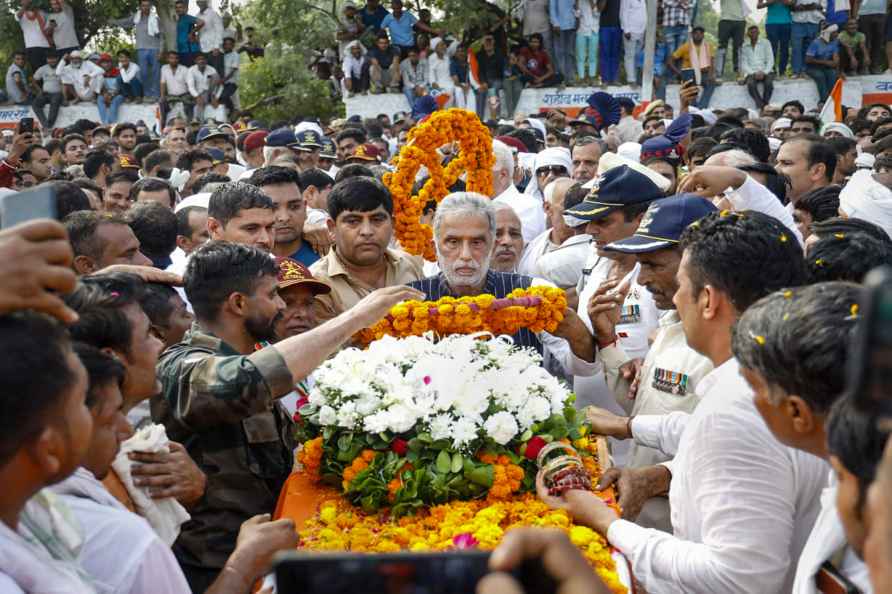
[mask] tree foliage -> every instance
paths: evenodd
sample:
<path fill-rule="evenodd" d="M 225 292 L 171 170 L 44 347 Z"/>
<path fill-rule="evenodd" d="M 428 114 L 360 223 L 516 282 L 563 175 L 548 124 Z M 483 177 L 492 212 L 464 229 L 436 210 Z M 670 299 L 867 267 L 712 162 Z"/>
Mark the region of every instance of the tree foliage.
<path fill-rule="evenodd" d="M 243 107 L 251 107 L 251 111 L 255 116 L 268 121 L 285 119 L 290 120 L 298 115 L 324 118 L 342 114 L 343 105 L 331 99 L 326 81 L 318 80 L 309 69 L 301 51 L 286 47 L 270 47 L 263 59 L 252 62 L 244 61 L 240 81 L 240 94 Z"/>

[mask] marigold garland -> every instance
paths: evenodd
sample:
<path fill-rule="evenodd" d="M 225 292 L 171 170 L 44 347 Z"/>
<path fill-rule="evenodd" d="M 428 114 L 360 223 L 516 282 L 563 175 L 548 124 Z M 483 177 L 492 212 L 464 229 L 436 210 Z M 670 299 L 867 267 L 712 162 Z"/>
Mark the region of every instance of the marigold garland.
<path fill-rule="evenodd" d="M 492 294 L 484 294 L 471 297 L 445 297 L 437 301 L 405 301 L 394 306 L 386 317 L 357 335 L 357 342 L 367 344 L 386 335 L 395 337 L 418 336 L 432 330 L 440 335 L 459 334 L 471 334 L 484 331 L 497 335 L 512 335 L 522 328 L 527 328 L 536 333 L 544 331 L 553 332 L 563 319 L 567 301 L 564 291 L 559 288 L 544 286 L 535 286 L 525 289 L 517 289 L 503 299 L 496 299 Z"/>
<path fill-rule="evenodd" d="M 473 112 L 456 108 L 433 113 L 427 120 L 411 129 L 408 134 L 407 143 L 401 150 L 396 171 L 383 176 L 384 183 L 390 190 L 393 198 L 395 235 L 403 249 L 409 253 L 419 255 L 430 261 L 436 260 L 432 237 L 432 228 L 420 222 L 424 207 L 431 200 L 438 202 L 448 194 L 448 188 L 457 181 L 462 172 L 467 172 L 466 187 L 468 191 L 477 192 L 489 196 L 493 186 L 492 171 L 494 160 L 489 130 Z M 453 142 L 458 142 L 458 156 L 443 169 L 436 149 Z M 417 195 L 411 196 L 416 176 L 421 166 L 427 167 L 430 177 Z"/>
<path fill-rule="evenodd" d="M 394 518 L 385 514 L 365 514 L 333 489 L 324 491 L 319 501 L 317 514 L 300 526 L 300 548 L 305 550 L 371 552 L 379 553 L 409 550 L 418 552 L 473 547 L 491 551 L 500 543 L 505 533 L 512 528 L 527 526 L 553 527 L 563 530 L 614 593 L 625 594 L 628 590 L 619 580 L 609 544 L 595 531 L 585 526 L 575 525 L 565 510 L 553 510 L 531 493 L 514 494 L 523 471 L 506 457 L 483 454 L 480 460 L 494 465 L 496 479 L 486 500 L 456 501 L 420 510 L 417 515 Z M 597 462 L 597 441 L 584 437 L 572 443 L 578 450 L 590 453 L 592 457 L 583 457 L 586 468 L 596 480 L 601 471 Z M 364 467 L 376 453 L 366 450 L 357 457 L 351 466 Z M 600 494 L 619 512 L 611 491 Z M 402 486 L 396 478 L 388 487 L 394 493 Z"/>

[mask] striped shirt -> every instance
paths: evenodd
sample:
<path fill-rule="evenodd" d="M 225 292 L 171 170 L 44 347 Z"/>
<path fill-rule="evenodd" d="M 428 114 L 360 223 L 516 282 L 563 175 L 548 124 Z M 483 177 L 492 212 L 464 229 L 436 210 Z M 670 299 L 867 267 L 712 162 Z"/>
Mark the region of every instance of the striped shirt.
<path fill-rule="evenodd" d="M 528 276 L 513 273 L 497 272 L 491 270 L 487 272 L 485 284 L 482 293 L 491 294 L 498 298 L 505 298 L 514 290 L 520 288 L 529 288 L 532 284 L 533 279 Z M 425 293 L 428 300 L 435 301 L 447 296 L 458 297 L 449 286 L 443 273 L 413 282 L 409 285 Z M 511 337 L 518 346 L 530 347 L 535 348 L 541 355 L 543 351 L 542 344 L 537 336 L 527 328 L 523 328 Z"/>

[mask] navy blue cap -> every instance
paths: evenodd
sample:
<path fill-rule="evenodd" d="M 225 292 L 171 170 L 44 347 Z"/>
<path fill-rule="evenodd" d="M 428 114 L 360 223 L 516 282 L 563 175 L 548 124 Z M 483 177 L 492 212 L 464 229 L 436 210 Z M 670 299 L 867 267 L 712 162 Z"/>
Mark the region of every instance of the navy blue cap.
<path fill-rule="evenodd" d="M 568 123 L 572 126 L 575 125 L 590 125 L 599 131 L 619 122 L 620 118 L 620 105 L 616 99 L 611 95 L 603 91 L 599 91 L 592 94 L 587 101 L 587 107 L 579 114 L 578 118 Z"/>
<path fill-rule="evenodd" d="M 566 210 L 565 214 L 587 221 L 599 220 L 614 211 L 623 207 L 652 201 L 663 197 L 663 193 L 658 186 L 645 175 L 624 164 L 607 171 L 596 179 L 589 193 L 583 201 L 571 209 Z"/>
<path fill-rule="evenodd" d="M 223 137 L 227 137 L 227 134 L 225 133 L 219 128 L 215 126 L 205 126 L 200 128 L 196 136 L 196 142 L 200 143 L 211 138 Z"/>
<path fill-rule="evenodd" d="M 634 110 L 636 104 L 634 100 L 629 97 L 625 96 L 621 96 L 617 98 L 617 102 L 621 107 L 625 107 L 630 113 Z"/>
<path fill-rule="evenodd" d="M 334 141 L 326 137 L 322 137 L 320 140 L 321 148 L 319 157 L 324 158 L 328 158 L 333 159 L 337 158 L 337 154 L 336 147 Z"/>
<path fill-rule="evenodd" d="M 215 148 L 210 148 L 206 151 L 210 154 L 212 158 L 212 163 L 216 165 L 217 164 L 225 162 L 225 154 L 222 150 Z"/>
<path fill-rule="evenodd" d="M 271 147 L 287 147 L 296 143 L 296 138 L 292 128 L 284 127 L 273 131 L 267 136 L 266 142 L 266 146 Z"/>
<path fill-rule="evenodd" d="M 684 113 L 670 123 L 665 133 L 645 140 L 641 147 L 640 162 L 644 162 L 652 158 L 661 158 L 678 161 L 682 156 L 684 151 L 680 143 L 686 138 L 690 130 L 692 119 L 690 114 Z"/>
<path fill-rule="evenodd" d="M 609 244 L 603 250 L 629 254 L 648 253 L 677 245 L 684 231 L 692 224 L 717 209 L 711 202 L 695 194 L 688 193 L 657 200 L 647 210 L 638 228 L 632 236 Z"/>
<path fill-rule="evenodd" d="M 310 151 L 322 148 L 321 139 L 320 135 L 316 131 L 310 130 L 304 130 L 296 135 L 296 141 L 298 145 L 296 148 L 303 151 Z"/>

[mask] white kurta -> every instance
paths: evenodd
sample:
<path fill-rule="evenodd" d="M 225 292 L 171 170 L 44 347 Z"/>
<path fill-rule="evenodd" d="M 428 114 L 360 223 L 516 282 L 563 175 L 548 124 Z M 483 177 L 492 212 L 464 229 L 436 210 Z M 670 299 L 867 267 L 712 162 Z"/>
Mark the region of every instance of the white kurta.
<path fill-rule="evenodd" d="M 530 242 L 547 229 L 543 205 L 540 199 L 519 192 L 513 184 L 492 200 L 511 206 L 521 221 L 523 238 L 525 243 Z"/>
<path fill-rule="evenodd" d="M 772 594 L 790 591 L 799 558 L 820 508 L 819 494 L 826 481 L 828 465 L 817 457 L 783 446 L 773 437 L 753 404 L 753 393 L 740 375 L 738 362 L 732 358 L 707 375 L 697 388 L 702 401 L 692 414 L 677 412 L 668 415 L 636 417 L 631 426 L 636 442 L 676 456 L 671 464 L 672 478 L 669 495 L 674 536 L 621 520 L 613 523 L 608 531 L 608 540 L 629 558 L 635 575 L 649 592 Z"/>

